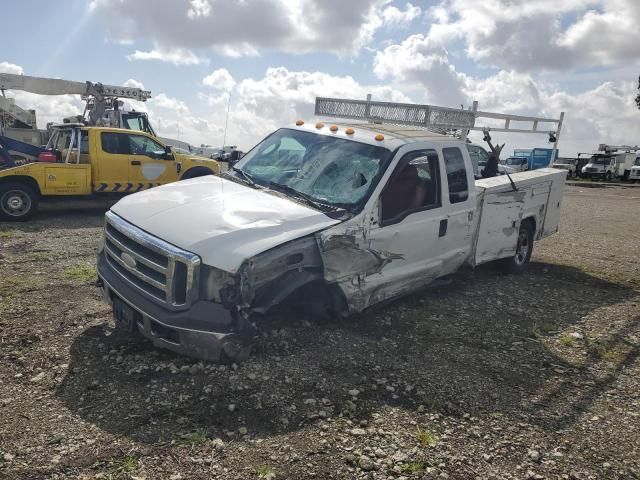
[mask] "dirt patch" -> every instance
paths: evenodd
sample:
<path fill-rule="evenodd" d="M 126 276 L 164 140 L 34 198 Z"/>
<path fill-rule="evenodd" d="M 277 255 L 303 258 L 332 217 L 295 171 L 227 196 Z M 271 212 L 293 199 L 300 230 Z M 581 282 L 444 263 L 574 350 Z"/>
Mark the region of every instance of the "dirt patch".
<path fill-rule="evenodd" d="M 247 363 L 228 367 L 199 362 L 163 351 L 114 331 L 110 311 L 91 279 L 105 208 L 76 210 L 46 209 L 27 225 L 0 225 L 0 254 L 0 476 L 11 479 L 62 478 L 241 478 L 460 478 L 639 478 L 640 438 L 640 313 L 639 271 L 640 232 L 639 201 L 627 190 L 570 188 L 564 200 L 561 233 L 537 244 L 531 269 L 522 276 L 503 276 L 490 266 L 458 273 L 449 286 L 416 294 L 372 312 L 349 319 L 321 322 L 293 312 L 270 320 L 256 353 Z"/>

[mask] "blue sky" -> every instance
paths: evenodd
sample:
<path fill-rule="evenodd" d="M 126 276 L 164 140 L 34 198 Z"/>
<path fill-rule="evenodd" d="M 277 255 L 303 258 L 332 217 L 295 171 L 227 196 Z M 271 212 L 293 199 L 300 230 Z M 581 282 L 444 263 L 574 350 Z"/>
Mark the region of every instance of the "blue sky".
<path fill-rule="evenodd" d="M 484 0 L 440 0 L 428 1 L 354 0 L 348 2 L 333 0 L 110 0 L 50 2 L 27 0 L 4 5 L 3 37 L 19 40 L 0 46 L 0 66 L 6 71 L 74 80 L 121 84 L 131 79 L 152 91 L 153 98 L 145 106 L 158 130 L 168 136 L 178 135 L 195 144 L 221 142 L 227 94 L 233 95 L 228 138 L 246 148 L 270 130 L 311 112 L 314 95 L 359 96 L 372 92 L 375 98 L 456 106 L 478 100 L 483 110 L 551 116 L 567 111 L 567 126 L 560 145 L 567 154 L 592 149 L 599 143 L 639 143 L 640 122 L 632 101 L 640 66 L 640 3 L 635 0 Z M 35 108 L 22 102 L 36 102 L 41 121 L 53 120 L 58 110 L 79 109 L 77 99 L 48 99 L 10 92 L 22 107 Z M 530 146 L 541 139 L 509 137 L 509 145 Z"/>

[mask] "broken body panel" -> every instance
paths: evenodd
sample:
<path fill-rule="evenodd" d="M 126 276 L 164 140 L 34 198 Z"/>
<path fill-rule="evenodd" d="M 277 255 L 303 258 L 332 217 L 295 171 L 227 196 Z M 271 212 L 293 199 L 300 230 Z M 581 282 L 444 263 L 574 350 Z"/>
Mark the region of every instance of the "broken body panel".
<path fill-rule="evenodd" d="M 358 209 L 323 211 L 265 186 L 255 185 L 243 174 L 229 179 L 205 177 L 128 196 L 112 208 L 113 214 L 150 234 L 199 257 L 197 296 L 200 307 L 210 301 L 212 316 L 221 305 L 229 312 L 234 331 L 244 331 L 256 316 L 290 299 L 316 300 L 344 314 L 358 312 L 380 302 L 409 293 L 455 271 L 465 263 L 473 266 L 489 261 L 514 256 L 521 222 L 528 219 L 533 222 L 536 240 L 557 231 L 560 204 L 566 173 L 549 168 L 512 175 L 517 191 L 505 176 L 476 181 L 465 143 L 453 138 L 434 134 L 432 138 L 408 139 L 399 136 L 374 141 L 375 125 L 356 127 L 356 134 L 345 134 L 346 129 L 298 128 L 323 138 L 323 148 L 335 138 L 387 148 L 389 159 L 379 177 L 356 174 L 353 189 L 365 187 L 369 189 Z M 129 299 L 130 283 L 126 276 L 140 276 L 134 265 L 119 278 L 111 272 L 113 261 L 104 250 L 99 253 L 99 276 L 104 282 L 107 299 L 122 298 L 144 319 L 146 310 Z M 151 339 L 181 353 L 219 360 L 219 347 L 206 354 L 189 348 L 198 329 L 197 324 L 164 322 L 155 311 L 153 321 L 176 331 L 168 345 L 153 330 L 142 332 Z M 390 204 L 397 199 L 391 188 L 408 170 L 417 176 L 416 193 L 421 193 L 420 202 L 391 216 Z M 300 151 L 298 146 L 277 158 L 285 158 L 287 170 Z M 250 152 L 237 165 L 240 170 L 255 156 Z M 172 289 L 186 282 L 171 278 Z M 322 164 L 322 169 L 330 170 L 331 164 Z M 183 332 L 190 344 L 180 340 Z M 334 163 L 343 160 L 338 154 Z"/>

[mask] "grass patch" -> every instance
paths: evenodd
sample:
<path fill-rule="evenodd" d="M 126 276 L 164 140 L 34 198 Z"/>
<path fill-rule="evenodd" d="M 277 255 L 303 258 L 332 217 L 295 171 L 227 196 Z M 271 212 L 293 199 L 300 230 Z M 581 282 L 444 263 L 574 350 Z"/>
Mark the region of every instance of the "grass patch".
<path fill-rule="evenodd" d="M 423 462 L 412 462 L 407 464 L 402 467 L 402 472 L 405 473 L 416 473 L 425 470 L 426 466 L 427 465 Z"/>
<path fill-rule="evenodd" d="M 15 276 L 15 275 L 2 278 L 0 278 L 0 293 L 8 296 L 12 296 L 29 290 L 33 285 L 33 281 L 28 280 L 26 277 L 19 276 Z"/>
<path fill-rule="evenodd" d="M 261 465 L 254 468 L 254 473 L 260 478 L 264 478 L 266 477 L 275 475 L 275 472 L 273 468 L 269 465 Z"/>
<path fill-rule="evenodd" d="M 574 346 L 576 342 L 576 339 L 572 336 L 568 334 L 565 334 L 560 337 L 560 343 L 565 346 L 570 347 Z"/>
<path fill-rule="evenodd" d="M 556 326 L 551 322 L 534 322 L 529 330 L 528 334 L 530 338 L 538 338 L 551 332 L 555 330 Z"/>
<path fill-rule="evenodd" d="M 197 430 L 192 432 L 180 434 L 178 438 L 175 443 L 178 446 L 186 447 L 190 446 L 201 445 L 207 442 L 209 438 L 208 433 L 204 430 Z"/>
<path fill-rule="evenodd" d="M 435 447 L 438 442 L 438 438 L 435 433 L 428 430 L 422 430 L 419 426 L 414 434 L 414 435 L 420 444 L 425 447 Z"/>
<path fill-rule="evenodd" d="M 621 363 L 624 358 L 625 354 L 615 349 L 609 349 L 603 346 L 599 346 L 594 349 L 595 356 L 602 360 L 612 363 L 617 364 Z"/>
<path fill-rule="evenodd" d="M 111 473 L 115 475 L 121 475 L 130 473 L 138 469 L 139 467 L 138 459 L 132 455 L 128 455 L 121 459 L 115 460 L 112 464 L 112 468 Z"/>
<path fill-rule="evenodd" d="M 67 278 L 83 282 L 88 282 L 97 279 L 97 271 L 95 265 L 87 264 L 79 264 L 68 268 L 64 270 L 64 276 Z"/>
<path fill-rule="evenodd" d="M 15 234 L 15 231 L 13 230 L 0 230 L 0 239 L 5 240 L 11 239 Z"/>

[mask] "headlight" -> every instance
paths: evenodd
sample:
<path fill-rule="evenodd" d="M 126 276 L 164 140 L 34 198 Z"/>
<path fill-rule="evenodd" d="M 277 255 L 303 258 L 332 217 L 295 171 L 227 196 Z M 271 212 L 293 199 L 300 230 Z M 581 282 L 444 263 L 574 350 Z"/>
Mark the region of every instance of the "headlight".
<path fill-rule="evenodd" d="M 235 299 L 228 298 L 234 294 L 231 293 L 236 287 L 236 277 L 230 273 L 214 267 L 202 265 L 200 273 L 200 293 L 199 298 L 205 300 L 224 304 Z"/>

